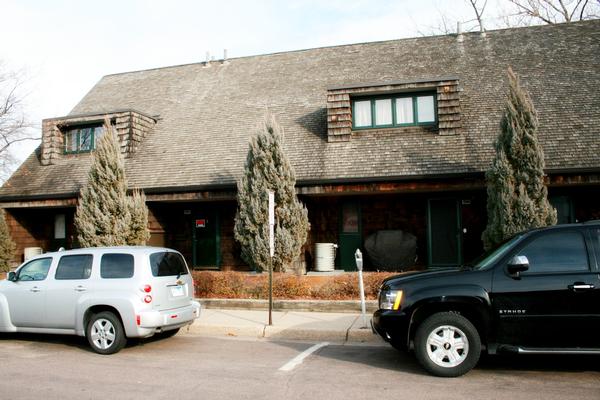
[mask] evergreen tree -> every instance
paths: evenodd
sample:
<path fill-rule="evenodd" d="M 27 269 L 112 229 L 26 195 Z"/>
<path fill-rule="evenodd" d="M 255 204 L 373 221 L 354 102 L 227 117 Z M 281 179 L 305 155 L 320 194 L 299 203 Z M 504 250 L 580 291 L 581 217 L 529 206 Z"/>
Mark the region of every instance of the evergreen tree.
<path fill-rule="evenodd" d="M 0 210 L 0 272 L 8 272 L 14 263 L 14 253 L 16 248 L 15 244 L 10 236 L 8 226 L 6 222 L 4 210 Z"/>
<path fill-rule="evenodd" d="M 495 143 L 496 155 L 491 167 L 486 174 L 488 200 L 487 204 L 488 216 L 488 224 L 482 236 L 485 249 L 490 248 L 516 233 L 531 228 L 556 224 L 556 211 L 549 203 L 547 197 L 547 189 L 544 183 L 544 156 L 542 147 L 538 142 L 537 133 L 538 123 L 537 114 L 527 92 L 520 85 L 518 79 L 510 67 L 508 70 L 509 90 L 503 115 L 501 121 L 501 131 Z"/>
<path fill-rule="evenodd" d="M 268 212 L 268 190 L 275 193 L 275 250 L 273 260 L 274 271 L 289 271 L 293 262 L 300 254 L 301 249 L 306 240 L 308 231 L 310 227 L 306 208 L 298 201 L 295 191 L 295 173 L 283 149 L 283 131 L 272 115 L 266 115 L 255 136 L 251 139 L 243 176 L 238 183 L 238 209 L 235 221 L 234 234 L 241 247 L 242 258 L 258 271 L 268 270 L 270 264 Z"/>
<path fill-rule="evenodd" d="M 145 245 L 151 236 L 148 228 L 148 209 L 146 205 L 146 198 L 144 192 L 140 190 L 134 190 L 129 198 L 129 208 L 131 216 L 130 231 L 127 240 L 127 245 Z"/>
<path fill-rule="evenodd" d="M 77 239 L 81 247 L 113 246 L 126 245 L 129 236 L 131 219 L 130 204 L 127 197 L 127 184 L 124 169 L 124 164 L 116 135 L 109 121 L 105 121 L 104 133 L 97 144 L 97 148 L 93 155 L 93 159 L 88 176 L 88 183 L 82 190 L 74 221 L 77 232 Z"/>

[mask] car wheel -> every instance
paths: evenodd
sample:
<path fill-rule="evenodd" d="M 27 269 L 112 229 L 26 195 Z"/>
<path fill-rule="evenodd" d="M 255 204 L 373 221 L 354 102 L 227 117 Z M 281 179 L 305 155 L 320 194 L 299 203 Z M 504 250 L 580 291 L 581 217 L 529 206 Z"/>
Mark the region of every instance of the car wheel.
<path fill-rule="evenodd" d="M 88 323 L 86 331 L 86 336 L 91 347 L 96 353 L 103 354 L 113 354 L 121 350 L 126 345 L 126 339 L 121 321 L 117 316 L 111 312 L 106 311 L 93 315 Z"/>
<path fill-rule="evenodd" d="M 179 332 L 180 328 L 178 328 L 176 329 L 164 331 L 158 334 L 159 337 L 162 338 L 169 338 L 175 335 Z"/>
<path fill-rule="evenodd" d="M 458 314 L 450 312 L 443 312 L 434 314 L 421 323 L 415 335 L 415 352 L 418 362 L 431 374 L 442 377 L 455 377 L 463 375 L 474 367 L 478 362 L 481 351 L 481 341 L 477 330 L 469 320 Z"/>

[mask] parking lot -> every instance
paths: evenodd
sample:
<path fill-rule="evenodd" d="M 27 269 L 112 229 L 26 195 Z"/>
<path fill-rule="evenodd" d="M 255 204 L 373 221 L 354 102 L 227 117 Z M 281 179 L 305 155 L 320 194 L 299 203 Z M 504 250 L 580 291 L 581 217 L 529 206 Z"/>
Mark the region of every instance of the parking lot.
<path fill-rule="evenodd" d="M 0 362 L 2 366 L 2 378 L 0 382 L 0 399 L 134 399 L 147 398 L 166 399 L 362 399 L 385 396 L 392 398 L 429 399 L 433 398 L 456 399 L 596 399 L 600 398 L 600 357 L 492 357 L 482 360 L 477 368 L 461 378 L 451 379 L 434 378 L 423 372 L 412 356 L 401 353 L 388 346 L 323 344 L 311 354 L 304 353 L 318 343 L 309 342 L 271 341 L 254 339 L 201 337 L 181 332 L 172 339 L 134 342 L 117 354 L 109 356 L 97 355 L 90 350 L 85 340 L 77 337 L 16 334 L 0 335 Z"/>

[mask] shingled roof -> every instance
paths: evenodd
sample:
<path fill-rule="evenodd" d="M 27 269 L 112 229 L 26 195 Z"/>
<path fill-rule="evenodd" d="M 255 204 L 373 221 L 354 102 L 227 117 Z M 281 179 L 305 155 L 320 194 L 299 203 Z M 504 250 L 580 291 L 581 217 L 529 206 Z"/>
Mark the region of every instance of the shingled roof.
<path fill-rule="evenodd" d="M 478 33 L 466 33 L 459 41 L 456 35 L 426 37 L 330 47 L 230 59 L 226 62 L 200 63 L 109 75 L 102 78 L 72 111 L 71 115 L 112 112 L 123 109 L 135 109 L 158 120 L 154 130 L 139 145 L 137 151 L 126 160 L 126 172 L 131 186 L 167 192 L 175 188 L 232 186 L 241 174 L 251 134 L 267 108 L 276 116 L 285 130 L 285 147 L 295 169 L 299 183 L 310 181 L 392 179 L 483 172 L 490 164 L 507 86 L 506 68 L 511 65 L 531 95 L 539 114 L 540 124 L 539 136 L 544 147 L 547 169 L 587 169 L 600 167 L 600 20 L 575 23 L 490 31 L 484 36 Z M 405 129 L 352 132 L 351 140 L 344 142 L 327 142 L 327 88 L 368 82 L 419 81 L 454 75 L 459 82 L 462 130 L 458 135 L 443 136 L 433 132 Z M 63 156 L 53 165 L 41 166 L 38 151 L 28 158 L 0 190 L 0 198 L 75 194 L 85 182 L 90 154 Z"/>

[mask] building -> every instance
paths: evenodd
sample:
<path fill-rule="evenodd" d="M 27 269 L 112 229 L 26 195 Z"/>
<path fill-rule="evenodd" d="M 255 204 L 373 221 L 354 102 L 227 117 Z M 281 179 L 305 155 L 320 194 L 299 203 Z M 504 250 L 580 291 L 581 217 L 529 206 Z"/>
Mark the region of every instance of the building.
<path fill-rule="evenodd" d="M 549 197 L 558 209 L 560 222 L 600 218 L 600 20 L 574 23 L 348 45 L 211 61 L 104 76 L 67 116 L 43 120 L 42 144 L 0 189 L 0 206 L 6 210 L 11 233 L 18 245 L 19 261 L 27 247 L 50 249 L 72 246 L 74 212 L 79 190 L 85 183 L 94 144 L 104 118 L 109 118 L 118 132 L 130 187 L 144 188 L 150 212 L 151 243 L 179 249 L 194 267 L 222 269 L 246 269 L 232 234 L 236 207 L 235 181 L 241 176 L 250 136 L 267 107 L 285 129 L 285 149 L 296 171 L 298 196 L 307 206 L 312 227 L 304 255 L 310 269 L 316 242 L 339 243 L 338 265 L 353 269 L 353 251 L 374 231 L 397 229 L 416 235 L 418 264 L 432 266 L 455 265 L 474 257 L 483 249 L 480 237 L 486 223 L 486 201 L 484 171 L 490 166 L 507 88 L 506 68 L 511 65 L 532 97 L 540 118 L 539 137 L 545 151 Z"/>

